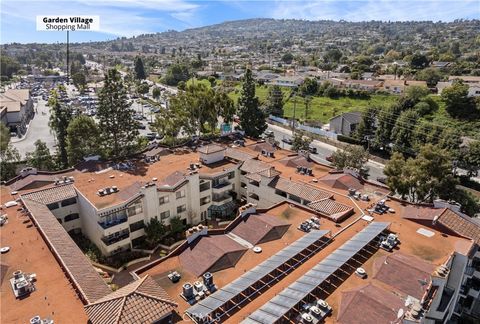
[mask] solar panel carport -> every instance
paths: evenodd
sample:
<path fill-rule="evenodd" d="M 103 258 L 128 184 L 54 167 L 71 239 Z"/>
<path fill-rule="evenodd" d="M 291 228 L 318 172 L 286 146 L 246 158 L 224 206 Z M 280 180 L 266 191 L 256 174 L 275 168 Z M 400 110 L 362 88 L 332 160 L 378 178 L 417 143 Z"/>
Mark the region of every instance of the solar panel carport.
<path fill-rule="evenodd" d="M 289 322 L 286 316 L 293 310 L 298 310 L 300 305 L 304 303 L 306 298 L 322 285 L 337 274 L 345 264 L 356 257 L 358 253 L 365 250 L 369 244 L 377 238 L 391 224 L 384 222 L 373 222 L 314 267 L 294 283 L 287 287 L 283 291 L 250 315 L 241 323 L 248 324 L 256 324 L 260 323 L 264 324 L 271 323 Z M 290 314 L 289 318 L 294 318 Z"/>
<path fill-rule="evenodd" d="M 223 287 L 208 297 L 187 309 L 186 314 L 194 321 L 198 323 L 202 322 L 211 323 L 221 320 L 225 316 L 234 312 L 236 307 L 241 307 L 242 304 L 247 303 L 265 288 L 277 282 L 285 276 L 321 250 L 329 243 L 330 239 L 327 235 L 330 232 L 326 230 L 315 230 L 306 234 L 302 237 L 277 253 L 229 284 Z M 262 314 L 266 317 L 272 317 L 268 314 Z"/>

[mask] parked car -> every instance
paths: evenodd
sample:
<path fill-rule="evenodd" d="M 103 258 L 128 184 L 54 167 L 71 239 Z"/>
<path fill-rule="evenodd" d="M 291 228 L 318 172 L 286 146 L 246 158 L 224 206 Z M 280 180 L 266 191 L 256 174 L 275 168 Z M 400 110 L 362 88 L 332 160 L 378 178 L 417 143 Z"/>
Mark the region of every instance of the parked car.
<path fill-rule="evenodd" d="M 386 184 L 387 178 L 385 177 L 377 177 L 376 180 L 381 183 L 384 184 Z"/>
<path fill-rule="evenodd" d="M 282 140 L 282 142 L 286 143 L 287 144 L 291 145 L 293 144 L 293 140 L 290 138 L 285 138 L 285 136 Z"/>
<path fill-rule="evenodd" d="M 329 155 L 331 156 L 327 156 L 326 159 L 327 161 L 332 162 L 334 161 L 334 159 L 333 155 Z"/>
<path fill-rule="evenodd" d="M 266 130 L 264 133 L 266 137 L 274 137 L 274 132 L 270 130 Z"/>
<path fill-rule="evenodd" d="M 313 154 L 317 154 L 317 148 L 313 146 L 309 146 L 309 152 Z"/>
<path fill-rule="evenodd" d="M 143 124 L 139 122 L 137 124 L 137 128 L 140 129 L 145 130 L 146 129 L 146 125 Z"/>

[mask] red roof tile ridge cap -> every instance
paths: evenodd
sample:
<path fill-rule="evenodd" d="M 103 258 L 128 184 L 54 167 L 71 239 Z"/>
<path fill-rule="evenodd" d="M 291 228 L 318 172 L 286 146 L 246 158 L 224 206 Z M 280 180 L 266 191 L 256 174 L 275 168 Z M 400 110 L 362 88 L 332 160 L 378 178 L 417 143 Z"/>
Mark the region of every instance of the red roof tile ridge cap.
<path fill-rule="evenodd" d="M 116 319 L 114 323 L 118 323 L 120 322 L 120 318 L 123 312 L 124 307 L 125 309 L 126 300 L 128 295 L 124 296 L 123 295 L 122 300 L 121 305 L 120 305 L 118 313 L 116 316 Z"/>

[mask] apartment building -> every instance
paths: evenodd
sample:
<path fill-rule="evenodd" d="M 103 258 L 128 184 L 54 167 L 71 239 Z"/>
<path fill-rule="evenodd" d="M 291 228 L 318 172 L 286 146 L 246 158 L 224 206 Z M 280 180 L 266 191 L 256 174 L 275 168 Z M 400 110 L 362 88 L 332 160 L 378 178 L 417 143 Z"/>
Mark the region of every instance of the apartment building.
<path fill-rule="evenodd" d="M 40 175 L 35 172 L 26 173 L 17 183 L 32 188 L 39 187 L 35 183 L 45 184 L 50 182 L 50 185 L 21 195 L 22 200 L 31 200 L 46 205 L 50 211 L 64 227 L 66 231 L 81 232 L 100 248 L 103 254 L 108 255 L 137 246 L 145 239 L 145 226 L 154 218 L 168 226 L 172 217 L 179 217 L 185 225 L 196 225 L 211 220 L 223 220 L 234 214 L 239 201 L 255 203 L 261 208 L 265 208 L 285 200 L 298 203 L 325 217 L 338 221 L 352 214 L 352 208 L 332 199 L 333 194 L 310 185 L 301 183 L 281 176 L 282 172 L 275 168 L 287 166 L 293 171 L 304 174 L 308 180 L 313 173 L 313 164 L 304 156 L 286 156 L 288 152 L 278 150 L 274 145 L 267 143 L 254 143 L 243 149 L 224 147 L 216 144 L 200 147 L 198 151 L 179 155 L 173 153 L 162 157 L 157 161 L 148 165 L 147 170 L 128 169 L 123 165 L 115 165 L 96 172 L 82 172 L 77 170 L 69 173 L 48 176 Z M 272 163 L 276 158 L 280 158 L 281 164 Z"/>

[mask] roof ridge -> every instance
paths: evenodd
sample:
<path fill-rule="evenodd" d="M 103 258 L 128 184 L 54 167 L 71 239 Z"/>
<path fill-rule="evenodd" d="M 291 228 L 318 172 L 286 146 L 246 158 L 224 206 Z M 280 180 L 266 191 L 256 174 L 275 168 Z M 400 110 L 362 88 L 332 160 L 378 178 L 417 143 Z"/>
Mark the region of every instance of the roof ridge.
<path fill-rule="evenodd" d="M 127 296 L 123 296 L 122 299 L 123 299 L 119 308 L 118 314 L 117 314 L 116 318 L 115 323 L 119 323 L 120 318 L 124 308 L 125 308 L 126 300 Z"/>

